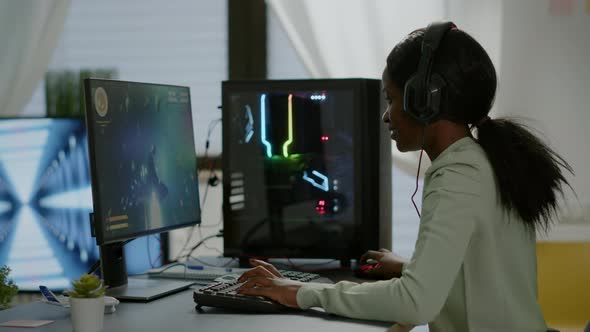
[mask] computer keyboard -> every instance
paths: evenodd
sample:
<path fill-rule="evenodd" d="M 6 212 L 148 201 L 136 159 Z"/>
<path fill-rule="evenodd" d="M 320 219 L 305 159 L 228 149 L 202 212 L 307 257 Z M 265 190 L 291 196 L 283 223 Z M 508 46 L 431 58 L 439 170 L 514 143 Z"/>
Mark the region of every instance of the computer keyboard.
<path fill-rule="evenodd" d="M 194 291 L 193 298 L 197 305 L 195 309 L 200 310 L 204 306 L 213 307 L 236 310 L 246 312 L 269 313 L 277 313 L 289 310 L 289 308 L 269 299 L 264 297 L 239 294 L 236 292 L 242 284 L 237 282 L 237 280 L 223 281 L 214 282 L 200 289 Z M 321 278 L 319 274 L 304 272 L 279 270 L 283 276 L 290 279 L 305 282 L 316 281 L 329 282 L 329 279 Z"/>
<path fill-rule="evenodd" d="M 203 306 L 222 308 L 248 312 L 269 313 L 278 313 L 287 310 L 288 308 L 272 300 L 259 296 L 246 295 L 237 293 L 237 289 L 243 284 L 236 281 L 230 282 L 215 282 L 193 292 L 193 298 L 196 304 L 196 309 L 200 311 Z"/>

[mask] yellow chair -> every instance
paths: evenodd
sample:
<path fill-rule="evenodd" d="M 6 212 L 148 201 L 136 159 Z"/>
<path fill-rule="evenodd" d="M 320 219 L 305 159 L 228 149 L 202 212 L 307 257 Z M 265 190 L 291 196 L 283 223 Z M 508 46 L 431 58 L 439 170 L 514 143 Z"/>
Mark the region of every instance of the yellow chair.
<path fill-rule="evenodd" d="M 562 332 L 577 331 L 582 331 L 587 324 L 590 314 L 590 242 L 537 242 L 538 277 L 539 302 L 548 325 L 557 328 Z"/>

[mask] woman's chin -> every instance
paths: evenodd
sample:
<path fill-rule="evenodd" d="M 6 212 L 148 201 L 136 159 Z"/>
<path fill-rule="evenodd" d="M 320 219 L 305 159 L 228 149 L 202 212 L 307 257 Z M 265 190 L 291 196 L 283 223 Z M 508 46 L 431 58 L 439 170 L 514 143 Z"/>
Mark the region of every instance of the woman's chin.
<path fill-rule="evenodd" d="M 409 150 L 402 144 L 400 144 L 400 142 L 396 140 L 396 142 L 395 140 L 396 146 L 399 152 L 406 152 Z"/>

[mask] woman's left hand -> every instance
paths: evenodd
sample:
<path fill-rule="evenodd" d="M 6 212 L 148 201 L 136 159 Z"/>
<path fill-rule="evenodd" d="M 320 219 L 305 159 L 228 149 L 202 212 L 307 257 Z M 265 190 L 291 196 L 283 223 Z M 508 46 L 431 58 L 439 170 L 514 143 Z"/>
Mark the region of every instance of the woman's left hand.
<path fill-rule="evenodd" d="M 263 261 L 253 259 L 249 262 L 255 267 L 241 275 L 237 282 L 245 282 L 238 290 L 238 293 L 247 295 L 260 296 L 266 297 L 271 299 L 286 306 L 299 309 L 296 298 L 298 289 L 303 285 L 301 282 L 291 280 L 283 277 L 277 269 L 273 265 Z"/>

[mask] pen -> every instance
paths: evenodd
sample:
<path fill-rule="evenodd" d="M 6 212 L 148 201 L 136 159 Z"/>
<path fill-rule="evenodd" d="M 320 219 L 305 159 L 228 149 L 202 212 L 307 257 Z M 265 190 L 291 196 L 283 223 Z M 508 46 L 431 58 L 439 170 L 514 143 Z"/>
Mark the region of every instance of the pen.
<path fill-rule="evenodd" d="M 204 266 L 200 265 L 187 265 L 188 270 L 189 269 L 196 270 L 203 270 L 204 268 Z"/>

